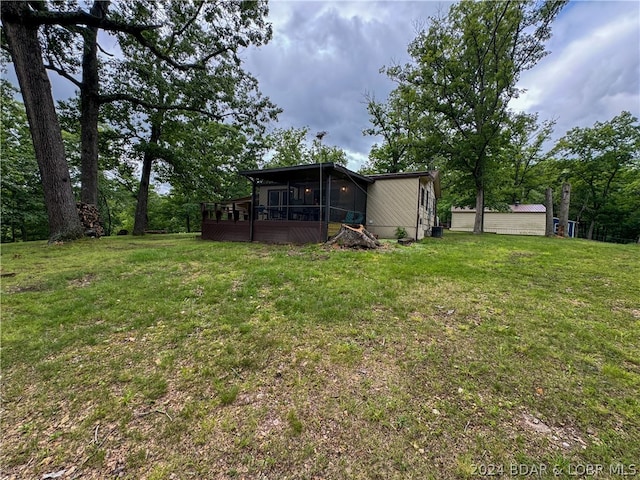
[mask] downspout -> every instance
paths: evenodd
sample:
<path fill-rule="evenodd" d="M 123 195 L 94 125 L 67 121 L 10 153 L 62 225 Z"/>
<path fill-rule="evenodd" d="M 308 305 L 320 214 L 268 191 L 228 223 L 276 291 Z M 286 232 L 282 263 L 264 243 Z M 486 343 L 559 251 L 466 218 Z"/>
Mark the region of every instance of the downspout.
<path fill-rule="evenodd" d="M 421 184 L 420 177 L 418 177 L 417 181 L 418 185 L 417 196 L 417 215 L 416 222 L 415 241 L 419 240 L 418 236 L 420 221 L 421 196 Z"/>
<path fill-rule="evenodd" d="M 318 204 L 319 210 L 318 220 L 319 228 L 319 238 L 322 239 L 323 237 L 323 226 L 322 228 L 323 223 L 322 212 L 323 199 L 322 190 L 323 192 L 322 185 L 322 164 L 321 159 L 319 164 L 320 168 L 319 175 L 319 200 Z"/>

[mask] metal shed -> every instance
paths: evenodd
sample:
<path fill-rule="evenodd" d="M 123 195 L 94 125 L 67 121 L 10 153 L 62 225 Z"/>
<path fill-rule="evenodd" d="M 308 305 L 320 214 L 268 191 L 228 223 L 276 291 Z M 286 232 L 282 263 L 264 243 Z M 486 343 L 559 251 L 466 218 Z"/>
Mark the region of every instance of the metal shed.
<path fill-rule="evenodd" d="M 541 204 L 516 204 L 508 206 L 509 210 L 504 212 L 487 209 L 484 212 L 484 232 L 491 233 L 518 235 L 545 235 L 546 213 L 546 207 Z M 474 224 L 476 208 L 468 208 L 452 207 L 451 231 L 459 231 L 472 232 Z"/>

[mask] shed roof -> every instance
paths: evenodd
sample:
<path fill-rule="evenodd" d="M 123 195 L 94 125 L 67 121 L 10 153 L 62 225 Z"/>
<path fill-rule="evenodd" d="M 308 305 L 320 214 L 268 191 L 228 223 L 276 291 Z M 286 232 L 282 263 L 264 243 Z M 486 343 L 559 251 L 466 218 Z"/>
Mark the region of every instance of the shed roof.
<path fill-rule="evenodd" d="M 511 213 L 546 213 L 546 207 L 542 204 L 514 204 L 508 206 Z M 463 213 L 476 213 L 476 208 L 459 207 L 452 207 L 450 212 Z M 489 212 L 494 213 L 510 213 L 508 212 L 501 212 L 498 210 L 496 210 L 485 208 L 485 213 Z"/>

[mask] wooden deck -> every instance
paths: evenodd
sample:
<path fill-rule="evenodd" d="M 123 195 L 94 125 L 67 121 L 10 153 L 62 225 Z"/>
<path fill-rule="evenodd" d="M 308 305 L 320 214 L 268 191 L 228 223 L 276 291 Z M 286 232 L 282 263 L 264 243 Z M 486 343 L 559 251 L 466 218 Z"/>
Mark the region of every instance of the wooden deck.
<path fill-rule="evenodd" d="M 250 241 L 250 221 L 244 221 L 235 222 L 231 221 L 223 221 L 217 222 L 213 219 L 207 219 L 202 222 L 202 239 L 206 240 L 223 241 L 243 241 L 247 242 Z"/>
<path fill-rule="evenodd" d="M 300 221 L 255 220 L 253 230 L 253 240 L 258 242 L 284 244 L 289 243 L 295 244 L 320 243 L 327 241 L 327 222 Z M 202 239 L 218 241 L 250 241 L 250 221 L 223 221 L 217 222 L 212 219 L 205 219 L 202 225 Z"/>

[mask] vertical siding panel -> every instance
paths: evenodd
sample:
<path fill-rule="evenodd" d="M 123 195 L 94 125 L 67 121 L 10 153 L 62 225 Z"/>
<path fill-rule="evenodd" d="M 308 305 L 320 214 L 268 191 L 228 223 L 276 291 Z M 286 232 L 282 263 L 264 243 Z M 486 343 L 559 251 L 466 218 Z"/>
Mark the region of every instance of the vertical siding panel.
<path fill-rule="evenodd" d="M 411 237 L 416 238 L 417 203 L 416 195 L 419 178 L 399 178 L 397 179 L 378 179 L 368 187 L 367 216 L 367 229 L 382 238 L 395 238 L 396 227 L 403 227 Z"/>
<path fill-rule="evenodd" d="M 544 235 L 546 218 L 545 213 L 517 213 L 485 212 L 484 231 L 488 233 L 523 235 Z M 452 212 L 452 217 L 451 230 L 456 231 L 465 231 L 469 232 L 473 231 L 475 212 Z"/>

